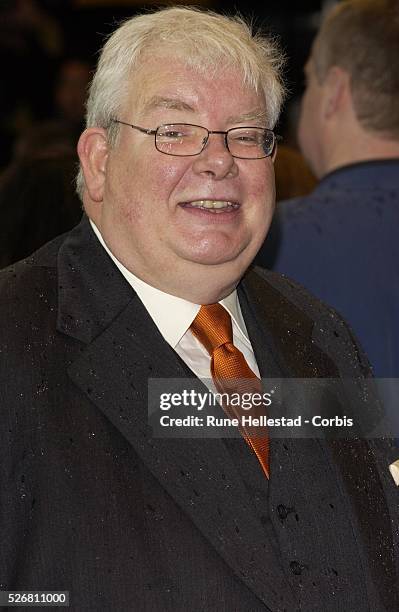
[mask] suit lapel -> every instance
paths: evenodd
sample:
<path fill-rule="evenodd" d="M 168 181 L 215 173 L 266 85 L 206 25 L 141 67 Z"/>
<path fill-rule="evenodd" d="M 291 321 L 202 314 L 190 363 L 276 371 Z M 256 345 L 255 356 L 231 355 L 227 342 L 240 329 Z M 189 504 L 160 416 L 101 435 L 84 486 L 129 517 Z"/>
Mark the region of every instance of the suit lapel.
<path fill-rule="evenodd" d="M 141 302 L 111 261 L 84 220 L 60 251 L 59 262 L 60 294 L 58 320 L 58 330 L 85 343 L 81 353 L 68 370 L 70 378 L 107 417 L 132 446 L 160 483 L 192 520 L 235 573 L 271 611 L 296 608 L 290 588 L 280 568 L 278 560 L 255 513 L 243 484 L 222 441 L 217 439 L 186 439 L 154 438 L 148 423 L 148 378 L 187 378 L 187 370 L 176 354 L 163 339 Z"/>
<path fill-rule="evenodd" d="M 260 355 L 261 348 L 258 341 L 259 329 L 263 332 L 262 338 L 266 343 L 268 357 L 272 356 L 273 375 L 295 378 L 311 378 L 315 377 L 326 378 L 340 376 L 333 361 L 316 343 L 312 342 L 314 326 L 314 321 L 288 299 L 282 293 L 253 270 L 251 269 L 246 275 L 239 289 L 240 302 L 247 317 L 253 321 L 248 330 L 254 347 Z M 270 377 L 269 368 L 264 376 Z"/>

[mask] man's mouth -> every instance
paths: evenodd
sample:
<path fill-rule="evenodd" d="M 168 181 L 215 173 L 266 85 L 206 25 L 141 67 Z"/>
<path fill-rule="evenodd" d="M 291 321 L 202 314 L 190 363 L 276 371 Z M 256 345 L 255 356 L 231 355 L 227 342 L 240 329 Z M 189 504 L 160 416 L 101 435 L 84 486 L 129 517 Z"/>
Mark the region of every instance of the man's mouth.
<path fill-rule="evenodd" d="M 185 208 L 193 208 L 216 214 L 221 213 L 232 212 L 236 210 L 240 207 L 239 203 L 227 201 L 217 200 L 210 200 L 199 200 L 188 202 L 184 202 L 179 205 Z"/>

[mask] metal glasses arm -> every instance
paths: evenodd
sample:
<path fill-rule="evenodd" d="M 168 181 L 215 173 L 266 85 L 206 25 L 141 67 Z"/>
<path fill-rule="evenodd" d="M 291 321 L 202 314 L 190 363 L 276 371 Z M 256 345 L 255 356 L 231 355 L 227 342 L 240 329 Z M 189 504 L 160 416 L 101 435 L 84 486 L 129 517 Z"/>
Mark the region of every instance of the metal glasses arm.
<path fill-rule="evenodd" d="M 146 129 L 129 123 L 119 120 L 113 118 L 112 117 L 111 122 L 125 125 L 137 130 L 143 133 L 145 133 L 149 135 L 155 135 L 157 131 L 155 128 L 155 130 L 151 129 Z"/>

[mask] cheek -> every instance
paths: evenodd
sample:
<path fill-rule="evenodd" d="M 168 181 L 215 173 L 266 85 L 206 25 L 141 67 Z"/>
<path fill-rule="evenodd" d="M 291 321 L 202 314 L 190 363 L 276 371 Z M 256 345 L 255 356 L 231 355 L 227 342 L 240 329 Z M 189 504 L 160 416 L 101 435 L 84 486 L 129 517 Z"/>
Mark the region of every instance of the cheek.
<path fill-rule="evenodd" d="M 255 199 L 265 205 L 269 205 L 271 199 L 274 194 L 275 185 L 274 170 L 268 170 L 256 183 L 254 187 L 254 195 Z"/>
<path fill-rule="evenodd" d="M 274 207 L 275 193 L 275 180 L 273 162 L 270 160 L 266 160 L 267 162 L 265 166 L 261 172 L 257 172 L 252 181 L 251 188 L 251 198 L 256 204 L 253 209 L 258 217 L 261 213 L 263 218 L 273 211 Z"/>
<path fill-rule="evenodd" d="M 150 219 L 154 222 L 157 216 L 165 215 L 165 211 L 168 206 L 169 197 L 179 179 L 181 172 L 177 164 L 169 163 L 167 158 L 165 164 L 163 158 L 159 153 L 160 158 L 152 156 L 138 156 L 129 162 L 125 159 L 122 163 L 116 164 L 110 173 L 108 200 L 117 204 L 118 214 L 124 220 L 136 223 Z"/>
<path fill-rule="evenodd" d="M 274 171 L 271 159 L 262 173 L 257 173 L 257 178 L 252 184 L 250 199 L 253 205 L 249 207 L 249 215 L 247 218 L 247 230 L 249 233 L 252 247 L 257 251 L 264 240 L 270 225 L 274 211 L 275 201 L 275 188 Z"/>
<path fill-rule="evenodd" d="M 133 190 L 140 194 L 142 201 L 148 202 L 148 208 L 158 211 L 162 209 L 164 213 L 168 204 L 172 193 L 178 184 L 183 173 L 180 161 L 174 162 L 175 158 L 158 153 L 154 156 L 135 165 L 134 171 L 130 177 Z"/>

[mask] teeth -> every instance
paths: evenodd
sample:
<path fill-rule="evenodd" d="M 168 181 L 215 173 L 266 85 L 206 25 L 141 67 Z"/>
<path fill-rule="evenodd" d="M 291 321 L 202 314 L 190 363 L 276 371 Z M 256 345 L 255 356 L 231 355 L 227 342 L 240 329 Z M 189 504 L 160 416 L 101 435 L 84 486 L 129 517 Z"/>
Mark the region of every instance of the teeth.
<path fill-rule="evenodd" d="M 191 207 L 209 209 L 209 210 L 214 209 L 238 208 L 238 204 L 226 201 L 204 200 L 189 202 L 189 206 Z"/>

